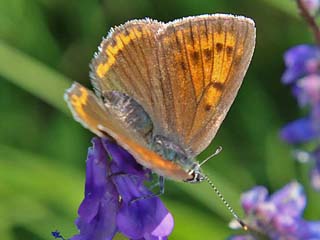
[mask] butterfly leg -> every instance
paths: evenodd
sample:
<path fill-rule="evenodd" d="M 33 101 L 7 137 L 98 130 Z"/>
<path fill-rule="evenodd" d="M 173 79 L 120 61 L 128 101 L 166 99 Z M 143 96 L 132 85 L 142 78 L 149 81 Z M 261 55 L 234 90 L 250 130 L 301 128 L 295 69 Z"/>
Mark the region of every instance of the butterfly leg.
<path fill-rule="evenodd" d="M 137 201 L 148 199 L 153 197 L 157 197 L 162 195 L 163 193 L 164 195 L 164 184 L 165 180 L 163 176 L 159 176 L 158 183 L 157 183 L 152 186 L 151 185 L 151 189 L 155 188 L 155 187 L 159 186 L 159 191 L 158 193 L 154 193 L 143 196 L 137 198 L 132 200 L 130 203 L 131 204 Z"/>
<path fill-rule="evenodd" d="M 163 176 L 159 176 L 157 183 L 153 184 L 149 189 L 151 190 L 157 187 L 159 187 L 159 193 L 156 195 L 160 195 L 164 194 L 164 178 Z"/>

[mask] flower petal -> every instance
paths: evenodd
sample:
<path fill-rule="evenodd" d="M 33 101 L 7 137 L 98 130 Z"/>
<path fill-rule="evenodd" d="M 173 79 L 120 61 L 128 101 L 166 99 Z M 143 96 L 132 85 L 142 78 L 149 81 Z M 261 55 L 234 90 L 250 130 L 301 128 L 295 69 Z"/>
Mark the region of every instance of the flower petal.
<path fill-rule="evenodd" d="M 296 235 L 296 234 L 298 230 L 299 226 L 297 223 L 297 219 L 294 218 L 290 216 L 283 214 L 277 214 L 273 219 L 273 226 L 276 230 L 279 235 L 284 235 L 288 236 L 292 235 Z"/>
<path fill-rule="evenodd" d="M 263 239 L 281 240 L 279 239 L 296 240 L 313 240 L 320 239 L 320 222 L 311 222 L 307 221 L 302 218 L 302 211 L 304 210 L 306 203 L 306 197 L 305 197 L 302 185 L 296 182 L 291 182 L 284 187 L 273 194 L 269 198 L 265 197 L 258 200 L 257 204 L 250 204 L 255 206 L 254 207 L 245 218 L 250 230 L 247 235 L 241 236 L 235 236 L 228 238 L 232 240 Z M 257 187 L 253 189 L 258 192 Z"/>
<path fill-rule="evenodd" d="M 140 240 L 166 240 L 169 238 L 167 237 L 155 236 L 148 234 L 147 234 Z"/>
<path fill-rule="evenodd" d="M 317 71 L 317 67 L 319 59 L 319 50 L 316 46 L 308 45 L 300 45 L 290 49 L 285 53 L 284 58 L 287 69 L 286 70 L 282 77 L 283 83 L 287 84 L 292 83 L 305 75 L 309 73 L 313 73 Z M 316 67 L 311 67 L 314 66 Z"/>
<path fill-rule="evenodd" d="M 305 194 L 303 188 L 300 184 L 296 182 L 293 182 L 288 184 L 283 188 L 274 193 L 270 198 L 270 202 L 274 203 L 276 206 L 278 210 L 279 214 L 286 215 L 290 217 L 301 217 L 303 211 L 306 205 L 306 199 Z"/>
<path fill-rule="evenodd" d="M 106 179 L 107 173 L 109 169 L 107 165 L 107 155 L 99 138 L 93 138 L 92 141 L 93 147 L 88 149 L 88 154 L 86 164 L 86 174 L 85 193 L 85 197 L 88 197 L 94 195 L 97 197 L 103 196 L 106 190 Z"/>
<path fill-rule="evenodd" d="M 121 147 L 115 142 L 105 138 L 106 139 L 102 139 L 102 141 L 103 145 L 107 152 L 109 152 L 112 157 L 113 164 L 116 164 L 118 168 L 118 171 L 121 172 L 129 174 L 140 175 L 144 175 L 144 174 L 149 171 L 144 170 L 142 166 L 136 162 L 132 155 L 125 150 Z"/>
<path fill-rule="evenodd" d="M 162 220 L 160 224 L 157 225 L 157 226 L 151 233 L 152 236 L 167 236 L 172 232 L 174 224 L 173 216 L 168 212 L 166 216 L 162 218 L 162 216 L 161 215 Z M 158 212 L 160 212 L 159 209 Z"/>
<path fill-rule="evenodd" d="M 301 118 L 290 123 L 281 129 L 280 134 L 281 138 L 287 142 L 291 144 L 296 144 L 301 143 L 312 140 L 312 139 L 316 138 L 318 134 L 317 133 L 313 127 L 312 121 L 308 118 Z"/>
<path fill-rule="evenodd" d="M 256 240 L 253 236 L 249 235 L 234 235 L 236 236 L 232 236 L 227 239 L 229 240 Z"/>
<path fill-rule="evenodd" d="M 117 190 L 121 197 L 122 201 L 126 203 L 130 203 L 131 201 L 140 197 L 150 195 L 151 193 L 143 184 L 144 177 L 140 176 L 126 174 L 122 174 L 120 175 L 116 175 L 112 177 L 114 183 L 117 189 Z M 112 169 L 116 169 L 113 164 L 112 165 Z"/>
<path fill-rule="evenodd" d="M 152 235 L 156 234 L 162 237 L 168 236 L 171 232 L 173 228 L 173 219 L 171 215 L 161 202 L 157 197 L 139 200 L 130 204 L 123 204 L 121 208 L 117 217 L 117 223 L 119 230 L 129 237 L 134 238 L 140 238 L 144 236 L 149 233 Z"/>
<path fill-rule="evenodd" d="M 277 213 L 277 210 L 275 204 L 269 201 L 265 202 L 258 204 L 255 210 L 255 217 L 258 222 L 263 224 L 264 225 L 269 225 L 269 224 Z"/>
<path fill-rule="evenodd" d="M 316 74 L 311 74 L 298 80 L 297 85 L 297 86 L 300 90 L 296 93 L 299 93 L 296 95 L 300 104 L 302 104 L 302 106 L 306 104 L 306 102 L 312 105 L 316 105 L 320 100 L 320 76 Z"/>
<path fill-rule="evenodd" d="M 307 222 L 307 224 L 306 228 L 308 231 L 309 238 L 307 238 L 311 240 L 320 239 L 320 221 L 309 221 L 311 222 Z"/>
<path fill-rule="evenodd" d="M 316 168 L 315 168 L 311 170 L 310 175 L 311 184 L 312 186 L 316 191 L 320 191 L 320 169 Z"/>
<path fill-rule="evenodd" d="M 268 191 L 265 187 L 259 186 L 258 186 L 242 194 L 241 199 L 242 206 L 247 214 L 253 209 L 260 203 L 264 201 L 267 197 L 268 193 Z"/>
<path fill-rule="evenodd" d="M 152 194 L 144 185 L 136 186 L 137 182 L 132 176 L 116 176 L 114 178 L 118 191 L 123 198 L 123 201 L 117 217 L 117 223 L 119 230 L 127 236 L 134 239 L 144 237 L 146 234 L 151 236 L 160 237 L 168 236 L 171 232 L 174 225 L 172 216 L 165 207 L 159 198 L 155 196 L 154 197 L 150 197 L 132 202 L 132 200 Z"/>
<path fill-rule="evenodd" d="M 99 240 L 105 240 L 112 239 L 117 230 L 116 223 L 116 217 L 119 207 L 119 203 L 118 194 L 115 187 L 109 178 L 107 178 L 107 174 L 110 170 L 107 161 L 107 155 L 99 138 L 92 139 L 93 147 L 89 149 L 86 165 L 86 175 L 85 194 L 85 198 L 81 204 L 78 211 L 79 217 L 76 221 L 76 224 L 81 233 L 70 239 L 74 240 L 88 240 L 92 239 Z"/>
<path fill-rule="evenodd" d="M 77 219 L 76 224 L 80 231 L 80 234 L 79 234 L 70 239 L 73 240 L 111 240 L 114 236 L 117 231 L 116 222 L 116 217 L 118 206 L 118 202 L 113 199 L 104 199 L 100 201 L 99 206 L 97 213 L 91 221 L 87 222 L 82 219 L 81 216 Z"/>

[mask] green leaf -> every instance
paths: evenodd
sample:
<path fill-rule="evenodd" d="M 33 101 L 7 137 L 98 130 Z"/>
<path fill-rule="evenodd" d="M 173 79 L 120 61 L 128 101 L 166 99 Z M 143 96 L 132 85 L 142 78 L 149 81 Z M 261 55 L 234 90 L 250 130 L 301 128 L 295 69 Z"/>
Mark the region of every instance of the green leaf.
<path fill-rule="evenodd" d="M 174 201 L 170 200 L 166 200 L 165 203 L 168 208 L 174 217 L 175 227 L 172 234 L 169 238 L 174 240 L 178 240 L 182 239 L 186 240 L 201 239 L 224 239 L 232 233 L 227 224 L 216 216 L 210 213 L 206 213 L 198 209 L 191 205 L 185 204 L 180 200 Z"/>
<path fill-rule="evenodd" d="M 298 18 L 299 16 L 297 8 L 296 1 L 294 0 L 285 0 L 281 1 L 277 0 L 262 0 L 260 1 L 264 2 L 269 5 L 281 11 L 282 11 L 287 14 Z"/>
<path fill-rule="evenodd" d="M 58 41 L 54 37 L 51 24 L 48 20 L 48 12 L 44 9 L 34 0 L 29 1 L 21 0 L 2 0 L 0 3 L 0 39 L 14 47 L 15 47 L 45 62 L 55 66 L 60 59 L 60 54 L 61 54 Z"/>
<path fill-rule="evenodd" d="M 63 95 L 65 91 L 71 84 L 71 80 L 51 69 L 39 61 L 27 55 L 16 49 L 11 47 L 2 41 L 0 41 L 0 73 L 4 78 L 31 93 L 64 113 L 70 114 L 67 108 L 66 104 L 63 100 Z"/>
<path fill-rule="evenodd" d="M 274 189 L 283 188 L 284 184 L 289 183 L 292 179 L 296 178 L 295 169 L 295 161 L 291 153 L 291 149 L 284 143 L 279 139 L 279 132 L 278 131 L 274 132 L 268 133 L 266 144 L 266 148 L 265 153 L 267 163 L 266 166 L 267 175 L 272 188 Z"/>
<path fill-rule="evenodd" d="M 197 184 L 193 184 L 179 183 L 173 182 L 175 183 L 169 183 L 169 188 L 177 188 L 183 191 L 186 196 L 184 197 L 190 197 L 194 199 L 200 203 L 213 213 L 217 214 L 224 219 L 228 221 L 232 219 L 232 216 L 226 207 L 221 200 L 207 182 Z M 235 187 L 232 183 L 213 171 L 211 171 L 210 176 L 212 181 L 221 191 L 226 200 L 227 200 L 237 213 L 241 212 L 240 204 L 240 199 L 241 191 Z"/>
<path fill-rule="evenodd" d="M 0 197 L 1 201 L 0 208 L 1 221 L 5 221 L 11 228 L 14 226 L 23 226 L 45 239 L 53 230 L 58 229 L 67 236 L 75 233 L 75 227 L 73 222 L 76 217 L 77 208 L 83 196 L 83 187 L 84 177 L 77 171 L 57 163 L 54 159 L 49 159 L 27 152 L 3 145 L 0 145 L 1 166 L 0 171 Z"/>

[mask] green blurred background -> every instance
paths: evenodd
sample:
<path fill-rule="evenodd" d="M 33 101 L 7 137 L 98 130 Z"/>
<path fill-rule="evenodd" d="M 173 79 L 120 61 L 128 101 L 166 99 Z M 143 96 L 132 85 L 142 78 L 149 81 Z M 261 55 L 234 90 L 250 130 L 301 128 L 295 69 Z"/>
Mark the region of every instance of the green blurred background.
<path fill-rule="evenodd" d="M 50 232 L 58 228 L 66 238 L 77 232 L 73 223 L 77 215 L 77 209 L 83 197 L 86 152 L 92 135 L 73 120 L 63 100 L 63 92 L 74 80 L 89 86 L 88 65 L 102 38 L 112 26 L 121 24 L 130 19 L 149 17 L 166 22 L 180 17 L 208 13 L 230 13 L 248 16 L 255 20 L 257 29 L 257 42 L 255 54 L 243 85 L 235 102 L 211 147 L 198 158 L 202 159 L 213 152 L 219 144 L 224 147 L 223 152 L 205 165 L 204 169 L 220 189 L 232 206 L 242 215 L 240 205 L 240 193 L 258 184 L 267 186 L 273 192 L 295 178 L 305 184 L 309 202 L 305 215 L 306 219 L 320 219 L 320 195 L 311 191 L 308 181 L 308 167 L 299 165 L 293 161 L 290 147 L 278 140 L 278 129 L 286 123 L 302 115 L 290 93 L 289 88 L 281 85 L 280 80 L 284 67 L 282 56 L 285 50 L 297 44 L 312 42 L 312 37 L 304 22 L 300 19 L 293 0 L 228 0 L 134 0 L 0 0 L 0 170 L 0 239 L 8 240 L 29 239 L 39 240 L 52 238 Z M 175 229 L 170 239 L 224 239 L 233 232 L 227 226 L 231 216 L 207 184 L 192 185 L 167 181 L 165 194 L 162 198 L 175 217 Z"/>

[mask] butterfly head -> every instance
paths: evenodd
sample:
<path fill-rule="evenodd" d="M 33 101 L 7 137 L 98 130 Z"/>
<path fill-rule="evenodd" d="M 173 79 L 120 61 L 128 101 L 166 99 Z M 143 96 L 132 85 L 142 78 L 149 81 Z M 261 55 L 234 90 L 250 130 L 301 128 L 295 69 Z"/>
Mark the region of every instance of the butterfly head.
<path fill-rule="evenodd" d="M 200 164 L 196 162 L 195 162 L 193 166 L 191 168 L 188 173 L 190 176 L 191 177 L 183 181 L 190 183 L 196 183 L 201 182 L 206 179 L 205 178 L 202 172 L 201 173 Z"/>

